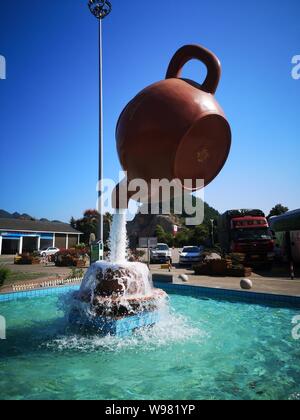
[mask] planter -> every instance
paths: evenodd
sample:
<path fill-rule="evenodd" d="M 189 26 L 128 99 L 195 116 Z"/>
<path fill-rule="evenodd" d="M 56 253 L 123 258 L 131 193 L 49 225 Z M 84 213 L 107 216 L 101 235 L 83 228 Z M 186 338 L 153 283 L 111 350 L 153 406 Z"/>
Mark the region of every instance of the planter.
<path fill-rule="evenodd" d="M 82 260 L 77 260 L 76 263 L 76 267 L 79 268 L 86 268 L 87 264 L 86 261 Z"/>

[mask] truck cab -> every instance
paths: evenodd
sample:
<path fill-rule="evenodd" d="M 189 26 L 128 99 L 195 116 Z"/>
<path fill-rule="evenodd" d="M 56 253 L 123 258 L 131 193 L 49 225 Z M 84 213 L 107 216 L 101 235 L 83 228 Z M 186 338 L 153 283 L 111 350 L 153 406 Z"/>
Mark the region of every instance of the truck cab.
<path fill-rule="evenodd" d="M 221 222 L 219 225 L 221 246 L 226 253 L 240 253 L 245 254 L 245 263 L 251 267 L 258 266 L 271 267 L 275 256 L 275 246 L 272 232 L 264 213 L 260 210 L 232 210 L 226 212 L 221 218 Z"/>

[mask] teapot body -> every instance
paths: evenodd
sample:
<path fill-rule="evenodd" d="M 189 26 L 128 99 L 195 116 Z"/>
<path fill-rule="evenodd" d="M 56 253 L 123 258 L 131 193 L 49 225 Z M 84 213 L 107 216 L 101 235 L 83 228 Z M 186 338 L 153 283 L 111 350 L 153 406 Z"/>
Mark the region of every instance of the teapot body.
<path fill-rule="evenodd" d="M 221 74 L 220 62 L 211 52 L 200 46 L 194 45 L 184 47 L 177 52 L 171 61 L 167 74 L 167 78 L 146 88 L 130 101 L 121 114 L 117 125 L 116 136 L 118 153 L 122 167 L 127 172 L 128 180 L 141 179 L 146 181 L 150 185 L 151 181 L 166 179 L 170 181 L 178 178 L 184 186 L 185 180 L 192 181 L 186 189 L 197 190 L 197 180 L 203 180 L 204 185 L 208 185 L 219 173 L 227 160 L 231 144 L 231 130 L 224 113 L 214 96 Z M 206 64 L 208 69 L 208 76 L 202 85 L 190 80 L 179 78 L 183 65 L 191 58 L 198 58 Z"/>
<path fill-rule="evenodd" d="M 183 182 L 189 180 L 203 179 L 205 185 L 209 184 L 221 170 L 228 156 L 231 142 L 230 127 L 221 108 L 212 94 L 202 91 L 192 82 L 187 80 L 172 78 L 157 83 L 146 88 L 129 103 L 121 115 L 117 127 L 117 147 L 119 156 L 123 169 L 127 172 L 129 180 L 139 178 L 144 179 L 148 184 L 153 179 L 179 179 Z"/>

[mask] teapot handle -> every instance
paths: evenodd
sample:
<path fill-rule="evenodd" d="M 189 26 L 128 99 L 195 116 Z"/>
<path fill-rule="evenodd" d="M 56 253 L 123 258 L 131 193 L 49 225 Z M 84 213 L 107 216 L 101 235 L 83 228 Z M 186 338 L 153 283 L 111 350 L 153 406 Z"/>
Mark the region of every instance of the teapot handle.
<path fill-rule="evenodd" d="M 204 82 L 201 87 L 201 89 L 209 93 L 213 94 L 216 92 L 221 76 L 221 65 L 219 60 L 214 53 L 207 49 L 199 45 L 186 45 L 181 48 L 176 52 L 171 61 L 167 72 L 166 79 L 175 78 L 180 78 L 182 70 L 185 64 L 189 61 L 193 59 L 198 59 L 206 65 L 208 71 L 207 76 Z"/>

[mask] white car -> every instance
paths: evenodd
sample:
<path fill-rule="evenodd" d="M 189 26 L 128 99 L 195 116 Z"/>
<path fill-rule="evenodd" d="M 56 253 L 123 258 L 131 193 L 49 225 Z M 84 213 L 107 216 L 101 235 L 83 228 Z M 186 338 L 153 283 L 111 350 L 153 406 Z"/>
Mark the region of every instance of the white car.
<path fill-rule="evenodd" d="M 180 254 L 180 265 L 188 265 L 197 263 L 201 262 L 203 256 L 204 248 L 202 247 L 190 246 L 185 246 Z"/>
<path fill-rule="evenodd" d="M 61 250 L 55 247 L 47 247 L 49 248 L 45 248 L 41 250 L 40 249 L 40 254 L 43 258 L 44 257 L 57 254 L 57 253 Z"/>
<path fill-rule="evenodd" d="M 153 263 L 163 263 L 172 262 L 172 252 L 167 244 L 159 243 L 157 246 L 150 251 L 150 262 Z"/>

